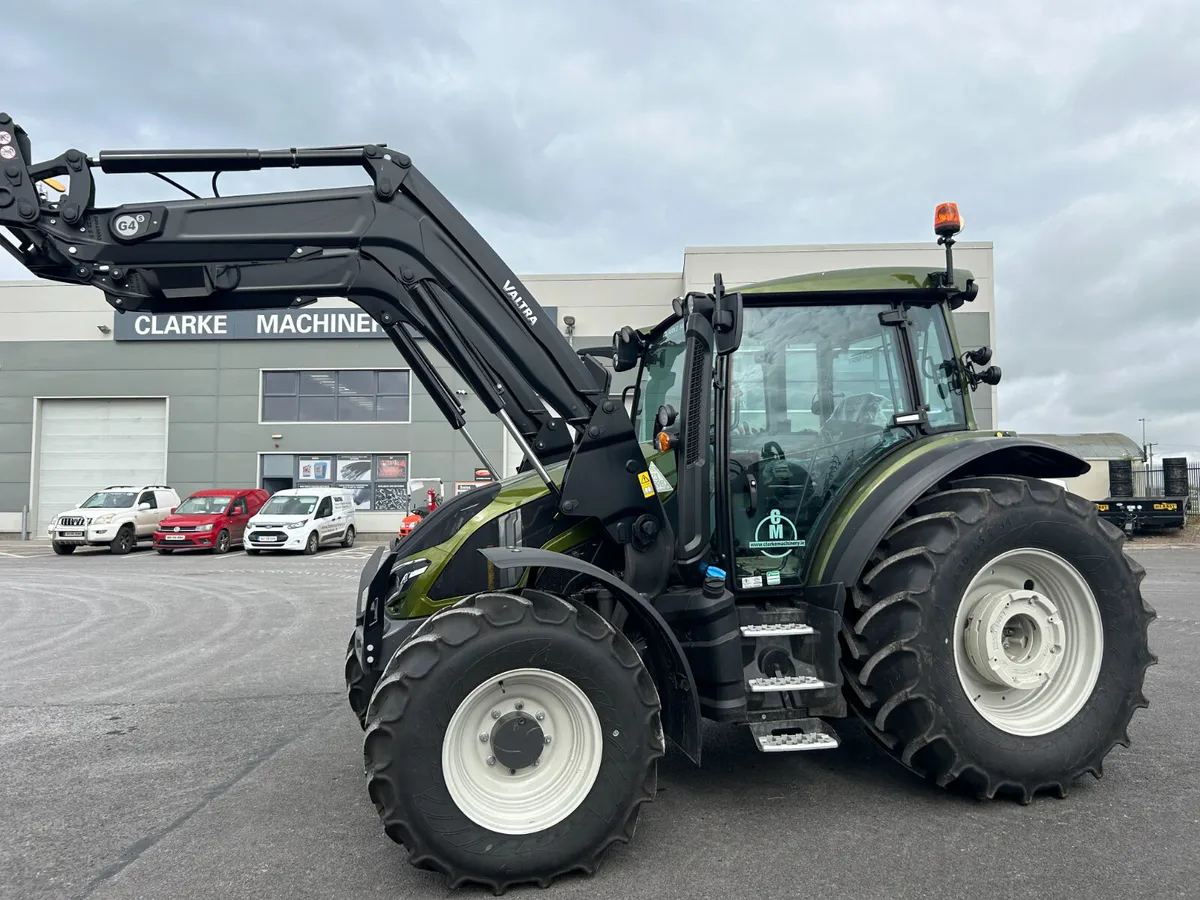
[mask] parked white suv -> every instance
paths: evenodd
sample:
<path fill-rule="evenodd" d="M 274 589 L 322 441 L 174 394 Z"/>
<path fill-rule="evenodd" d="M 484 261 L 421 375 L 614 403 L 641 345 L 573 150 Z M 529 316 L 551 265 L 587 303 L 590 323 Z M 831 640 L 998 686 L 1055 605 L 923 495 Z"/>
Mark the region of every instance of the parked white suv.
<path fill-rule="evenodd" d="M 112 554 L 126 554 L 140 541 L 151 542 L 158 523 L 180 503 L 180 497 L 174 489 L 164 485 L 112 485 L 93 494 L 78 507 L 57 516 L 47 529 L 56 554 L 71 554 L 78 545 L 108 545 Z"/>
<path fill-rule="evenodd" d="M 336 543 L 344 547 L 352 547 L 356 534 L 356 513 L 352 492 L 336 488 L 314 487 L 287 489 L 276 492 L 248 522 L 243 542 L 246 553 L 253 555 L 262 550 L 299 550 L 310 555 L 316 553 L 321 546 Z"/>

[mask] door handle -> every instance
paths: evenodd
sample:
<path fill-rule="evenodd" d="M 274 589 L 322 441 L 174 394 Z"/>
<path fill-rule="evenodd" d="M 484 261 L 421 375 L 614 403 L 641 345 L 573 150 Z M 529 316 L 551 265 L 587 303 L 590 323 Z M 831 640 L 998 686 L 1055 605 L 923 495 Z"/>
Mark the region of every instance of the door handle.
<path fill-rule="evenodd" d="M 747 513 L 748 517 L 752 517 L 756 514 L 758 498 L 757 489 L 757 482 L 755 478 L 752 474 L 747 474 L 748 492 L 748 498 Z"/>

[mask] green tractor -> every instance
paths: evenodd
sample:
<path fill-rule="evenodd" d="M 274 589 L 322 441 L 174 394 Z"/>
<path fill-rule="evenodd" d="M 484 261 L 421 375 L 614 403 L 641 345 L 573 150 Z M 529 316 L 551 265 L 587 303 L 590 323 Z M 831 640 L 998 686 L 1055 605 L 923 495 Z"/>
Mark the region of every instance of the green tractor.
<path fill-rule="evenodd" d="M 455 882 L 476 879 L 499 888 L 526 878 L 545 883 L 571 868 L 592 872 L 606 846 L 631 839 L 642 805 L 653 799 L 664 730 L 683 754 L 701 764 L 700 720 L 743 725 L 760 752 L 837 749 L 835 722 L 853 714 L 894 759 L 931 783 L 1028 803 L 1043 790 L 1065 797 L 1073 780 L 1088 772 L 1099 779 L 1104 758 L 1126 734 L 1151 663 L 1146 631 L 1155 614 L 1139 593 L 1144 570 L 1124 553 L 1122 533 L 1098 517 L 1094 505 L 1045 479 L 1080 476 L 1089 465 L 1052 446 L 977 427 L 971 391 L 1001 379 L 988 348 L 960 349 L 950 313 L 978 293 L 971 273 L 951 265 L 956 208 L 935 219 L 948 257 L 946 270 L 879 268 L 827 272 L 739 287 L 741 339 L 727 351 L 696 321 L 720 306 L 722 293 L 677 301 L 673 314 L 654 328 L 614 335 L 614 369 L 637 369 L 631 420 L 642 453 L 637 471 L 647 494 L 659 496 L 675 541 L 674 565 L 647 579 L 596 518 L 580 523 L 560 514 L 557 496 L 532 469 L 459 497 L 439 510 L 374 573 L 379 603 L 370 604 L 369 566 L 346 659 L 347 696 L 364 729 L 368 788 L 389 835 Z M 696 329 L 714 346 L 715 368 L 695 364 Z M 553 485 L 560 487 L 570 461 L 546 468 Z"/>
<path fill-rule="evenodd" d="M 970 394 L 1001 377 L 988 348 L 960 349 L 950 314 L 978 294 L 972 273 L 953 267 L 952 246 L 962 224 L 953 203 L 937 208 L 934 228 L 947 253 L 945 269 L 868 269 L 815 274 L 727 290 L 718 274 L 711 292 L 689 292 L 655 328 L 619 330 L 610 348 L 574 350 L 512 270 L 404 154 L 381 145 L 256 150 L 72 151 L 36 164 L 25 131 L 0 112 L 0 225 L 13 236 L 0 244 L 39 278 L 100 288 L 115 310 L 153 313 L 301 307 L 321 297 L 347 297 L 375 318 L 449 423 L 496 472 L 467 430 L 463 409 L 428 355 L 434 351 L 463 378 L 524 454 L 516 474 L 450 499 L 393 548 L 379 548 L 363 570 L 345 662 L 348 700 L 363 727 L 366 786 L 387 835 L 407 848 L 412 865 L 441 872 L 451 885 L 480 882 L 498 893 L 525 881 L 545 886 L 569 871 L 593 872 L 609 846 L 631 840 L 643 805 L 655 798 L 657 765 L 668 744 L 700 766 L 704 721 L 743 726 L 754 748 L 770 753 L 836 750 L 841 722 L 853 715 L 899 764 L 939 786 L 1026 802 L 1042 791 L 1064 796 L 1076 778 L 1100 769 L 1145 699 L 1150 609 L 1141 596 L 1142 568 L 1125 555 L 1122 532 L 1099 518 L 1095 506 L 1052 482 L 1086 473 L 1087 462 L 1047 444 L 977 427 Z M 96 207 L 91 173 L 214 172 L 315 166 L 365 169 L 369 185 Z M 636 372 L 631 409 L 612 393 L 612 372 Z M 60 199 L 37 187 L 63 176 L 71 182 Z"/>

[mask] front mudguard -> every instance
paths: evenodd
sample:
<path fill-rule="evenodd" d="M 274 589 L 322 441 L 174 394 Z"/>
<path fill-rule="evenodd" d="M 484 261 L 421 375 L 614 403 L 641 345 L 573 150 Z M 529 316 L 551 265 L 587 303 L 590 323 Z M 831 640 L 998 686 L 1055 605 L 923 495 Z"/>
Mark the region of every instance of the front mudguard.
<path fill-rule="evenodd" d="M 543 549 L 518 547 L 514 548 L 481 548 L 480 552 L 497 568 L 556 568 L 587 575 L 611 588 L 633 622 L 647 638 L 652 652 L 664 675 L 656 685 L 660 696 L 664 732 L 694 764 L 700 765 L 702 741 L 700 704 L 694 676 L 682 647 L 669 626 L 658 611 L 641 595 L 614 575 L 592 564 L 558 552 Z"/>
<path fill-rule="evenodd" d="M 904 511 L 924 493 L 945 479 L 997 475 L 1055 478 L 1077 477 L 1089 471 L 1090 465 L 1083 459 L 1045 442 L 1017 437 L 995 437 L 965 438 L 946 443 L 924 453 L 916 454 L 878 484 L 843 524 L 822 567 L 810 573 L 809 582 L 856 584 L 876 547 Z"/>

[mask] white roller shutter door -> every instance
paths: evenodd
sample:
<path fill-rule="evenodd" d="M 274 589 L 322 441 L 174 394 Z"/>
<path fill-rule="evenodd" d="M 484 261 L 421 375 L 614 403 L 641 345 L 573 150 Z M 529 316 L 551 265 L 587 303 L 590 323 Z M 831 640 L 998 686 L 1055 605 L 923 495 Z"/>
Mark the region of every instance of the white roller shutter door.
<path fill-rule="evenodd" d="M 45 537 L 47 527 L 54 516 L 83 502 L 92 492 L 113 484 L 164 484 L 166 471 L 167 420 L 166 400 L 162 398 L 122 399 L 51 399 L 38 401 L 37 481 L 37 524 L 34 537 Z"/>

